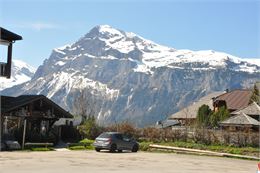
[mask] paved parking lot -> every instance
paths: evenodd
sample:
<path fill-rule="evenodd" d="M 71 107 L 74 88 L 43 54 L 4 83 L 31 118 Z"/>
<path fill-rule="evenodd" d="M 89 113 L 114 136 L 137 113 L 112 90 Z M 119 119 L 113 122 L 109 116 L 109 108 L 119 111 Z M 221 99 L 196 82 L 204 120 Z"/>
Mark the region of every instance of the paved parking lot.
<path fill-rule="evenodd" d="M 144 152 L 132 153 L 111 153 L 105 152 L 97 153 L 94 151 L 53 151 L 51 152 L 0 152 L 0 173 L 29 173 L 33 172 L 42 173 L 84 173 L 88 172 L 93 173 L 129 173 L 171 173 L 218 173 L 222 172 L 229 173 L 255 173 L 257 170 L 257 162 L 255 161 L 227 158 L 215 157 L 201 156 L 167 153 L 148 153 Z"/>

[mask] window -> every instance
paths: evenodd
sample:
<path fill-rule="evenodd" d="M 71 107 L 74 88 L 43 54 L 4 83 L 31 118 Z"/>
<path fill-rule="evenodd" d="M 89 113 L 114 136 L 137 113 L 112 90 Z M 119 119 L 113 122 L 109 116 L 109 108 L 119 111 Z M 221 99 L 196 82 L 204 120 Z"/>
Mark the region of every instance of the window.
<path fill-rule="evenodd" d="M 107 133 L 103 133 L 98 137 L 101 138 L 110 138 L 110 135 Z"/>
<path fill-rule="evenodd" d="M 115 134 L 114 136 L 118 139 L 123 140 L 123 136 L 120 134 Z"/>

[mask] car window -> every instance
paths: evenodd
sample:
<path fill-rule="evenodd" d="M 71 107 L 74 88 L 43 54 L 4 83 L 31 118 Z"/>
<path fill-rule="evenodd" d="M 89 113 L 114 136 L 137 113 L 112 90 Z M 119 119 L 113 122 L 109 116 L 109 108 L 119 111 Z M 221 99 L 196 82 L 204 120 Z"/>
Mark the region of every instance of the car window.
<path fill-rule="evenodd" d="M 110 138 L 110 135 L 107 133 L 102 133 L 101 136 L 100 134 L 98 138 Z"/>
<path fill-rule="evenodd" d="M 123 140 L 128 141 L 130 140 L 130 137 L 127 135 L 123 135 Z"/>
<path fill-rule="evenodd" d="M 123 140 L 123 136 L 120 134 L 115 134 L 114 136 L 118 139 Z"/>

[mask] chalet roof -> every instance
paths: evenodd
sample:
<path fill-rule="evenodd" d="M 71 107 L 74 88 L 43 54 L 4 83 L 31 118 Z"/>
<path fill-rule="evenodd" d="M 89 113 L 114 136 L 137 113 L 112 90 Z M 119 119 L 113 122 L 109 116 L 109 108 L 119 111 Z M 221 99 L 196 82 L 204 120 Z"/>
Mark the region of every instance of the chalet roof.
<path fill-rule="evenodd" d="M 253 118 L 249 116 L 244 113 L 240 113 L 240 114 L 233 116 L 225 120 L 220 123 L 221 126 L 232 126 L 247 125 L 258 126 L 260 125 L 259 121 L 258 121 Z"/>
<path fill-rule="evenodd" d="M 235 90 L 225 93 L 221 95 L 220 95 L 214 99 L 214 103 L 215 103 L 219 101 L 225 101 L 228 109 L 231 110 L 236 110 L 244 108 L 248 106 L 252 92 L 251 90 L 246 90 L 239 89 Z"/>
<path fill-rule="evenodd" d="M 11 42 L 17 40 L 22 40 L 22 37 L 19 35 L 5 29 L 1 27 L 0 28 L 0 39 L 2 40 Z"/>
<path fill-rule="evenodd" d="M 41 99 L 45 102 L 53 106 L 55 115 L 60 118 L 71 118 L 73 117 L 70 113 L 66 111 L 58 105 L 43 95 L 20 95 L 22 96 L 14 97 L 4 96 L 0 96 L 1 98 L 1 111 L 2 113 L 6 113 L 16 109 L 23 106 L 28 105 L 28 104 Z"/>
<path fill-rule="evenodd" d="M 259 115 L 260 117 L 260 106 L 258 105 L 256 105 L 258 104 L 254 102 L 252 103 L 246 107 L 242 109 L 232 112 L 230 113 L 234 115 L 238 114 L 243 113 L 244 113 L 248 115 Z"/>
<path fill-rule="evenodd" d="M 203 105 L 203 104 L 208 105 L 212 110 L 213 108 L 212 99 L 222 94 L 224 92 L 213 92 L 201 98 L 197 101 L 193 103 L 187 107 L 183 109 L 176 113 L 172 114 L 169 118 L 170 119 L 195 119 L 197 116 L 197 114 L 199 107 Z"/>
<path fill-rule="evenodd" d="M 2 112 L 8 112 L 19 107 L 27 104 L 34 101 L 39 99 L 42 98 L 42 95 L 21 95 L 23 96 L 13 97 L 5 96 L 1 96 L 1 104 Z"/>

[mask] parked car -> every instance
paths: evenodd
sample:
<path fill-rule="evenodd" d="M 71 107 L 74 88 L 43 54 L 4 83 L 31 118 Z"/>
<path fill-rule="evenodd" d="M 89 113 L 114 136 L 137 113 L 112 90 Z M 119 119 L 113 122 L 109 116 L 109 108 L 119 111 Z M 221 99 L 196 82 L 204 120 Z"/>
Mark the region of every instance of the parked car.
<path fill-rule="evenodd" d="M 98 152 L 103 149 L 108 150 L 111 152 L 116 152 L 114 151 L 122 152 L 122 150 L 129 150 L 133 152 L 137 152 L 139 149 L 139 145 L 134 138 L 131 138 L 127 136 L 124 134 L 117 132 L 105 132 L 101 134 L 96 138 L 94 143 L 93 144 L 95 148 L 96 151 Z"/>
<path fill-rule="evenodd" d="M 4 142 L 0 142 L 0 151 L 5 151 L 7 148 L 5 143 Z"/>

